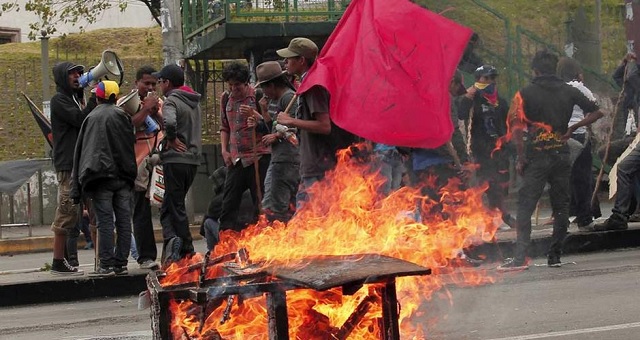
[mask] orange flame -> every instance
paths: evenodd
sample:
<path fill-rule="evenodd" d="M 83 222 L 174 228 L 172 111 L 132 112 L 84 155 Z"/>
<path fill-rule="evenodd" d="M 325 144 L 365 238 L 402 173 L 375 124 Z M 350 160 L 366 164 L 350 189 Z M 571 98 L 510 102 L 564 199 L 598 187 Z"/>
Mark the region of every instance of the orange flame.
<path fill-rule="evenodd" d="M 543 130 L 547 133 L 552 133 L 553 128 L 549 125 L 541 122 L 532 121 L 527 118 L 524 109 L 524 102 L 520 92 L 516 92 L 513 99 L 507 115 L 507 119 L 506 123 L 507 127 L 507 133 L 496 141 L 496 145 L 492 153 L 492 157 L 495 152 L 499 150 L 507 143 L 515 138 L 518 134 L 528 130 L 530 128 Z"/>
<path fill-rule="evenodd" d="M 365 253 L 377 253 L 409 261 L 432 269 L 432 276 L 399 278 L 397 282 L 397 296 L 402 307 L 400 313 L 401 333 L 415 339 L 424 339 L 424 331 L 410 320 L 433 292 L 450 282 L 463 285 L 475 285 L 493 282 L 493 278 L 481 270 L 451 270 L 450 265 L 461 249 L 477 242 L 493 240 L 498 225 L 499 213 L 485 209 L 481 198 L 487 186 L 463 190 L 459 188 L 460 180 L 452 180 L 440 190 L 441 200 L 436 202 L 420 194 L 420 189 L 404 187 L 383 198 L 378 192 L 384 180 L 364 163 L 352 160 L 349 149 L 340 151 L 338 164 L 334 170 L 327 173 L 325 179 L 309 188 L 311 199 L 288 224 L 277 222 L 269 225 L 264 218 L 240 232 L 224 231 L 220 234 L 220 240 L 211 258 L 246 248 L 253 262 L 264 261 L 265 265 L 322 255 L 345 255 Z M 349 317 L 359 303 L 369 296 L 375 297 L 375 289 L 364 287 L 352 296 L 342 295 L 340 288 L 322 292 L 311 290 L 295 290 L 286 292 L 290 335 L 294 339 L 328 339 Z M 267 316 L 265 299 L 260 297 L 248 299 L 232 306 L 229 321 L 221 323 L 224 307 L 212 309 L 200 333 L 191 323 L 200 323 L 187 313 L 194 313 L 194 303 L 187 301 L 170 304 L 175 330 L 187 330 L 189 336 L 196 338 L 207 330 L 214 329 L 225 339 L 267 339 Z M 381 316 L 380 307 L 374 303 L 348 339 L 374 339 L 378 331 L 375 318 Z M 187 273 L 184 267 L 202 260 L 195 256 L 167 269 L 167 278 L 162 281 L 163 286 L 197 281 L 197 274 Z M 416 206 L 421 206 L 425 212 L 438 203 L 441 207 L 440 212 L 416 217 Z M 210 268 L 207 273 L 208 278 L 221 276 L 220 269 Z"/>

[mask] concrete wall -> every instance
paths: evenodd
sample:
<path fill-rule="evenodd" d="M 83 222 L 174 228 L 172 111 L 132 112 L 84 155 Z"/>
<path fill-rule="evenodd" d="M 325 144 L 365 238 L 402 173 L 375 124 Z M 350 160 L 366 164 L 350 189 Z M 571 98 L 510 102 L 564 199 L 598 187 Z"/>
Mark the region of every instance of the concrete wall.
<path fill-rule="evenodd" d="M 31 204 L 31 224 L 36 225 L 51 225 L 54 216 L 57 200 L 57 184 L 55 172 L 51 163 L 42 169 L 41 173 L 36 173 L 29 181 Z M 197 175 L 192 186 L 187 203 L 187 210 L 191 215 L 190 222 L 200 222 L 198 217 L 205 213 L 212 193 L 212 186 L 209 177 L 212 172 L 223 163 L 220 153 L 220 145 L 203 145 L 204 162 L 198 169 Z M 2 194 L 2 203 L 0 207 L 0 223 L 4 224 L 13 223 L 26 223 L 28 219 L 28 203 L 27 185 L 25 184 L 11 197 Z M 153 209 L 153 213 L 157 216 L 159 209 Z M 10 217 L 10 210 L 13 210 L 13 222 Z"/>

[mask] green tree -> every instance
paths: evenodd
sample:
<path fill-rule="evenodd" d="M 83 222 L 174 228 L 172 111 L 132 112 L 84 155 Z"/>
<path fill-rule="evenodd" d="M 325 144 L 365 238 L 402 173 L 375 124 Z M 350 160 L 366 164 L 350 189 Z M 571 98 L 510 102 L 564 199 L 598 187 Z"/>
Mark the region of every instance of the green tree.
<path fill-rule="evenodd" d="M 107 0 L 28 0 L 22 7 L 17 0 L 0 2 L 0 16 L 13 12 L 26 11 L 34 14 L 40 19 L 36 22 L 29 23 L 30 30 L 28 34 L 29 39 L 33 40 L 42 35 L 51 35 L 57 32 L 57 26 L 64 24 L 69 24 L 80 29 L 80 31 L 84 31 L 85 26 L 96 22 L 105 10 L 116 7 L 122 12 L 127 8 L 127 0 L 118 0 L 114 2 Z M 144 3 L 155 20 L 160 26 L 160 0 L 133 0 Z"/>

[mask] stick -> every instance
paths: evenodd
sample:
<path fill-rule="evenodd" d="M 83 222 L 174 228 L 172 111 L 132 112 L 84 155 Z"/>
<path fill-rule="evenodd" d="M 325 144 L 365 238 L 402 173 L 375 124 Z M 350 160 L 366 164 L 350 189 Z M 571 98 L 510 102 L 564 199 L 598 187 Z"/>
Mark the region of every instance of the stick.
<path fill-rule="evenodd" d="M 603 158 L 601 161 L 601 167 L 599 171 L 591 198 L 590 207 L 594 205 L 603 175 L 609 153 L 616 118 L 617 114 L 614 112 L 611 124 L 611 128 L 607 137 L 607 142 L 605 148 L 605 152 Z M 624 78 L 626 78 L 628 67 L 630 61 L 628 61 L 625 68 L 621 90 L 618 95 L 617 101 L 613 109 L 617 111 L 619 105 L 625 89 L 625 83 Z"/>
<path fill-rule="evenodd" d="M 257 206 L 259 214 L 262 214 L 262 194 L 260 177 L 259 168 L 259 164 L 256 151 L 256 133 L 255 128 L 252 131 L 252 139 L 254 164 L 254 173 L 256 189 L 257 202 Z"/>
<path fill-rule="evenodd" d="M 450 139 L 446 144 L 447 150 L 451 157 L 453 158 L 455 166 L 459 168 L 460 169 L 462 169 L 462 164 L 458 154 L 453 145 Z"/>

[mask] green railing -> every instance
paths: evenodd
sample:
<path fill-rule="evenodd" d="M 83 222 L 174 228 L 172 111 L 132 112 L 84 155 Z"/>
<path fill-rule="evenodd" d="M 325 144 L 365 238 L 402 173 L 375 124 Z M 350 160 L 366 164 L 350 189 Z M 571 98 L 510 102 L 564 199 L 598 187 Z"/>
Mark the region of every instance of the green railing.
<path fill-rule="evenodd" d="M 518 25 L 515 31 L 516 53 L 516 59 L 518 82 L 520 86 L 525 85 L 532 76 L 529 65 L 529 62 L 537 50 L 546 49 L 562 56 L 566 54 L 560 48 L 549 43 L 545 40 L 534 33 Z M 584 74 L 589 77 L 592 81 L 598 83 L 590 85 L 596 85 L 599 89 L 607 91 L 618 91 L 619 87 L 611 78 L 585 65 L 581 65 Z M 524 42 L 526 38 L 527 43 Z"/>
<path fill-rule="evenodd" d="M 221 1 L 213 0 L 182 0 L 183 38 L 187 40 L 204 32 L 212 30 L 225 23 L 277 22 L 337 22 L 344 12 L 350 0 L 225 0 Z"/>

